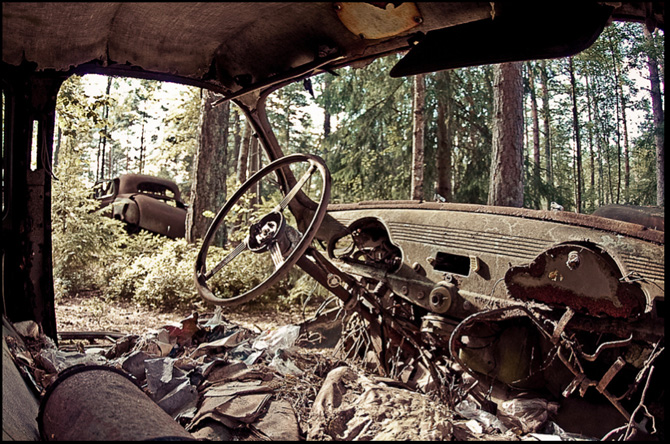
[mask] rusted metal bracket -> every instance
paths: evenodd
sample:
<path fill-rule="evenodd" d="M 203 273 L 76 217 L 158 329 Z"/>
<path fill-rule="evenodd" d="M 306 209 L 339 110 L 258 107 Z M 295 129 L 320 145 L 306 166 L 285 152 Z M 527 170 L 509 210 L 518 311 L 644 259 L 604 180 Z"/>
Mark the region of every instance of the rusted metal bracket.
<path fill-rule="evenodd" d="M 606 342 L 600 345 L 593 354 L 589 355 L 590 354 L 580 353 L 581 357 L 590 362 L 594 362 L 598 357 L 602 351 L 606 349 L 611 348 L 626 346 L 630 345 L 632 343 L 633 335 L 632 333 L 629 338 L 621 340 Z"/>
<path fill-rule="evenodd" d="M 619 371 L 622 369 L 625 364 L 623 357 L 618 357 L 616 361 L 612 365 L 601 379 L 596 386 L 596 388 L 600 393 L 604 393 L 606 388 Z"/>
<path fill-rule="evenodd" d="M 625 365 L 626 361 L 620 356 L 616 360 L 599 380 L 591 380 L 586 374 L 579 360 L 579 357 L 591 362 L 596 360 L 602 351 L 609 348 L 626 346 L 631 344 L 633 337 L 604 343 L 591 355 L 582 353 L 572 339 L 568 339 L 563 333 L 567 325 L 575 313 L 569 308 L 558 321 L 552 321 L 543 317 L 538 313 L 523 305 L 518 305 L 491 310 L 474 314 L 465 319 L 455 327 L 449 341 L 449 349 L 452 359 L 477 380 L 481 380 L 482 376 L 475 372 L 460 358 L 458 352 L 462 345 L 460 337 L 464 334 L 464 329 L 477 322 L 485 321 L 494 322 L 522 316 L 526 317 L 537 327 L 538 331 L 556 346 L 556 355 L 567 369 L 573 374 L 574 378 L 562 392 L 562 397 L 568 397 L 578 390 L 581 397 L 584 397 L 588 388 L 593 387 L 609 401 L 631 425 L 641 428 L 634 420 L 633 416 L 618 402 L 631 394 L 637 386 L 653 360 L 660 352 L 654 353 L 638 376 L 635 382 L 623 396 L 616 397 L 606 389 L 610 383 Z M 553 325 L 553 331 L 548 331 L 544 325 Z"/>

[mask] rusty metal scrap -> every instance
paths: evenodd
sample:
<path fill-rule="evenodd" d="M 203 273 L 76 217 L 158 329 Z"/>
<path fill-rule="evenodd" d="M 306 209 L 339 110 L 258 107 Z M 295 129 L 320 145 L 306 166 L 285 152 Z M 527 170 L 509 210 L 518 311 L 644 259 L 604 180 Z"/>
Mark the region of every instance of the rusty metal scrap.
<path fill-rule="evenodd" d="M 626 364 L 622 356 L 618 356 L 602 376 L 589 376 L 586 367 L 581 361 L 596 362 L 606 350 L 629 346 L 633 338 L 632 334 L 629 338 L 602 342 L 592 355 L 583 351 L 584 347 L 576 338 L 574 334 L 568 334 L 567 331 L 574 314 L 569 308 L 559 320 L 553 320 L 540 312 L 523 305 L 507 307 L 474 314 L 461 322 L 454 330 L 449 342 L 450 356 L 470 374 L 479 380 L 491 378 L 475 371 L 461 358 L 460 349 L 466 345 L 464 338 L 468 329 L 476 323 L 494 323 L 515 318 L 527 318 L 541 335 L 553 345 L 552 352 L 544 358 L 547 364 L 556 357 L 575 376 L 562 392 L 563 397 L 568 397 L 578 390 L 580 397 L 585 396 L 589 388 L 593 388 L 607 399 L 619 412 L 628 423 L 627 432 L 630 436 L 630 427 L 644 431 L 643 426 L 636 421 L 635 413 L 640 410 L 644 410 L 646 416 L 654 422 L 654 417 L 644 403 L 647 388 L 650 382 L 653 365 L 664 350 L 657 342 L 654 349 L 624 393 L 618 396 L 610 392 L 609 385 Z M 643 380 L 645 384 L 640 401 L 632 413 L 621 403 L 631 399 Z M 545 363 L 540 370 L 544 370 L 549 366 Z"/>
<path fill-rule="evenodd" d="M 507 287 L 512 296 L 521 300 L 537 300 L 550 304 L 570 307 L 597 316 L 603 314 L 619 318 L 631 318 L 643 312 L 646 305 L 646 297 L 640 286 L 635 283 L 623 281 L 619 268 L 607 254 L 584 245 L 572 244 L 564 244 L 547 249 L 528 265 L 522 266 L 510 267 L 505 276 Z"/>

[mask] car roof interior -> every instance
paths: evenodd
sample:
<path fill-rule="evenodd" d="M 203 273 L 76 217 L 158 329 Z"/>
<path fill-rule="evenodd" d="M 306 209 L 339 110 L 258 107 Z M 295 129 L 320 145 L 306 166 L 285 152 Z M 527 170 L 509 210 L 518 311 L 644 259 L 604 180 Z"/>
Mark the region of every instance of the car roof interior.
<path fill-rule="evenodd" d="M 426 2 L 416 3 L 386 2 L 192 3 L 79 3 L 3 3 L 3 62 L 16 66 L 26 64 L 40 71 L 90 72 L 145 77 L 186 83 L 208 88 L 226 95 L 245 93 L 273 83 L 351 64 L 364 64 L 381 55 L 412 49 L 393 71 L 392 76 L 412 75 L 422 72 L 486 63 L 566 56 L 582 50 L 595 40 L 609 20 L 633 20 L 664 28 L 663 2 L 628 3 L 584 2 L 563 4 L 475 2 Z"/>

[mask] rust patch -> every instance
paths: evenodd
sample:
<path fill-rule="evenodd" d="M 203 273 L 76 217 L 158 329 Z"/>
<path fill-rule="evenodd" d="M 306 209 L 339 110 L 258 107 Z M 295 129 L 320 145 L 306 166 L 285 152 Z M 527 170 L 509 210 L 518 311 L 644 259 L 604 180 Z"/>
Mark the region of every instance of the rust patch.
<path fill-rule="evenodd" d="M 640 314 L 644 309 L 645 296 L 638 284 L 619 281 L 622 275 L 616 264 L 604 255 L 581 245 L 561 245 L 547 250 L 526 266 L 511 267 L 504 276 L 508 290 L 513 297 L 523 300 L 537 300 L 551 305 L 566 306 L 595 316 L 606 315 L 619 318 L 628 318 Z M 575 267 L 575 258 L 579 256 L 579 265 Z"/>
<path fill-rule="evenodd" d="M 397 4 L 393 2 L 335 2 L 334 7 L 339 19 L 351 32 L 363 39 L 379 39 L 394 36 L 411 29 L 422 23 L 423 19 L 414 2 L 405 2 Z"/>

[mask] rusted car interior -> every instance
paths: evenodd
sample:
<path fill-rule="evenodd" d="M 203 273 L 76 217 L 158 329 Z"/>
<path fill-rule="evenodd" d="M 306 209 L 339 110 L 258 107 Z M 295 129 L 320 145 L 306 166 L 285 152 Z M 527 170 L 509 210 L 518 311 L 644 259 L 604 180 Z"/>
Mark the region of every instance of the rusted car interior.
<path fill-rule="evenodd" d="M 366 320 L 382 374 L 411 375 L 420 365 L 432 372 L 435 362 L 448 360 L 488 386 L 494 379 L 509 390 L 540 390 L 568 405 L 575 402 L 572 414 L 589 412 L 580 402 L 597 404 L 613 427 L 631 425 L 650 435 L 662 427 L 665 383 L 664 349 L 664 231 L 661 214 L 653 224 L 623 217 L 463 204 L 413 201 L 329 203 L 331 178 L 325 161 L 309 153 L 285 156 L 273 133 L 265 109 L 266 97 L 282 86 L 346 66 L 362 66 L 379 57 L 400 52 L 406 53 L 390 73 L 396 77 L 466 66 L 568 56 L 589 47 L 611 20 L 635 21 L 664 29 L 664 2 L 495 3 L 489 2 L 363 3 L 309 2 L 297 3 L 3 3 L 2 287 L 3 337 L 11 335 L 12 323 L 34 319 L 46 335 L 57 341 L 51 253 L 51 162 L 56 98 L 60 85 L 69 75 L 91 73 L 175 82 L 209 89 L 236 103 L 245 113 L 271 161 L 236 191 L 214 219 L 194 267 L 197 292 L 212 305 L 236 306 L 257 297 L 297 264 L 339 298 L 346 309 Z M 225 228 L 238 200 L 265 176 L 272 176 L 284 199 L 261 220 L 247 227 L 245 237 L 227 257 L 212 263 L 208 253 L 218 229 Z M 18 375 L 3 343 L 3 437 L 24 436 L 34 424 L 38 402 Z M 235 256 L 246 252 L 268 255 L 274 265 L 266 280 L 243 294 L 219 295 L 208 285 L 215 276 L 235 266 Z M 38 142 L 37 168 L 31 170 L 30 153 L 35 128 Z M 311 179 L 320 185 L 316 200 L 302 189 Z M 297 174 L 288 167 L 302 165 Z"/>
<path fill-rule="evenodd" d="M 100 202 L 101 209 L 105 212 L 105 208 L 109 206 L 106 212 L 109 216 L 122 221 L 127 224 L 128 230 L 132 232 L 142 229 L 173 238 L 181 238 L 185 236 L 186 207 L 181 198 L 181 193 L 176 183 L 170 180 L 142 174 L 125 174 L 106 183 L 104 188 L 99 188 L 99 192 L 96 197 Z"/>

